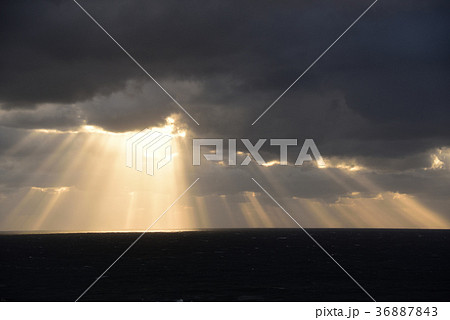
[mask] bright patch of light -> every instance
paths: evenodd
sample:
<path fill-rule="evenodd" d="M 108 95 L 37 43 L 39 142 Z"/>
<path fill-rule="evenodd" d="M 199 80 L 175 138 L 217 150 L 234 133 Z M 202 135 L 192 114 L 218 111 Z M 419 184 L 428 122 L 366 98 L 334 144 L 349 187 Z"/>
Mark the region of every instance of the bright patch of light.
<path fill-rule="evenodd" d="M 152 127 L 151 129 L 164 134 L 174 137 L 180 137 L 184 138 L 186 136 L 186 132 L 185 130 L 181 130 L 176 127 L 176 120 L 172 117 L 168 117 L 164 120 L 166 120 L 166 124 L 162 127 Z"/>
<path fill-rule="evenodd" d="M 438 156 L 434 154 L 432 156 L 432 162 L 431 169 L 437 170 L 439 169 L 443 169 L 444 167 L 444 162 L 440 160 Z"/>
<path fill-rule="evenodd" d="M 71 187 L 67 187 L 63 186 L 65 187 L 31 187 L 32 190 L 34 190 L 46 193 L 58 194 L 69 191 Z"/>
<path fill-rule="evenodd" d="M 274 161 L 267 162 L 263 164 L 262 165 L 266 167 L 269 167 L 275 165 L 279 165 L 280 163 L 280 162 L 276 160 L 272 160 Z"/>

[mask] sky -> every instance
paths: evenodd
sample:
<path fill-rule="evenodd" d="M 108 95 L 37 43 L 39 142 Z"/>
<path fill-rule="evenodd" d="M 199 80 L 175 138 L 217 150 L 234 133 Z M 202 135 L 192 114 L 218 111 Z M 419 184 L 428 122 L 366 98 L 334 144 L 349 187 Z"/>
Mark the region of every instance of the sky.
<path fill-rule="evenodd" d="M 151 79 L 72 0 L 34 1 L 4 1 L 0 15 L 0 231 L 117 231 L 146 229 L 191 183 L 200 178 L 153 228 L 160 230 L 248 227 L 297 227 L 294 223 L 251 178 L 256 179 L 303 227 L 368 228 L 450 228 L 450 83 L 449 2 L 444 0 L 379 1 L 262 117 L 253 125 L 258 116 L 316 60 L 374 1 L 349 1 L 311 0 L 277 2 L 271 1 L 78 1 L 137 62 L 193 116 L 198 125 Z M 192 166 L 192 142 L 194 138 L 247 139 L 254 143 L 259 139 L 296 138 L 300 146 L 289 148 L 288 166 L 279 165 L 279 151 L 264 144 L 260 152 L 269 165 L 230 166 L 225 163 L 203 160 L 200 166 Z M 126 140 L 145 127 L 173 135 L 173 160 L 153 176 L 126 167 Z M 304 139 L 314 139 L 327 166 L 319 167 L 314 160 L 297 167 L 294 163 Z M 248 154 L 242 143 L 237 143 L 239 160 Z"/>

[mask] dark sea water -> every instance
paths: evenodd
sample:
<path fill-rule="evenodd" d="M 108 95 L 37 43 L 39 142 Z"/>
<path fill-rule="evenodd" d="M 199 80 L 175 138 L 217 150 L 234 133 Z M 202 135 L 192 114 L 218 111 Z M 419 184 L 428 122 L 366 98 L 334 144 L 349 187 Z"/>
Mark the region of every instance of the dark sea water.
<path fill-rule="evenodd" d="M 366 294 L 327 256 L 299 229 L 236 229 L 226 230 L 161 233 L 148 233 L 83 297 L 82 301 L 339 301 L 370 301 Z M 317 240 L 377 301 L 450 301 L 450 230 L 409 230 L 307 229 Z M 0 235 L 0 300 L 5 301 L 73 301 L 138 237 L 140 233 L 78 233 L 71 234 Z"/>

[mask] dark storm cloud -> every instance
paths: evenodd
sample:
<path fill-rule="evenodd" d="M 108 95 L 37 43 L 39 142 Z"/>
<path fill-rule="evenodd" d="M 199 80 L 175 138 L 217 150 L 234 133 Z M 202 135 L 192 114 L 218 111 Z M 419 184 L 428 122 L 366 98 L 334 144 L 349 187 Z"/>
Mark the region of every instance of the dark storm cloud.
<path fill-rule="evenodd" d="M 79 110 L 70 106 L 64 105 L 40 105 L 39 107 L 32 109 L 18 109 L 6 111 L 0 111 L 0 125 L 8 127 L 31 129 L 41 129 L 43 128 L 67 130 L 78 128 L 83 122 Z"/>
<path fill-rule="evenodd" d="M 416 169 L 402 172 L 390 171 L 377 172 L 364 170 L 360 171 L 351 171 L 341 168 L 334 168 L 318 169 L 312 166 L 296 167 L 290 167 L 273 166 L 260 171 L 242 167 L 228 168 L 224 167 L 216 168 L 205 165 L 202 169 L 192 175 L 191 180 L 200 177 L 202 182 L 193 192 L 199 195 L 228 195 L 239 194 L 246 191 L 261 192 L 261 190 L 250 178 L 254 178 L 263 185 L 270 187 L 275 198 L 292 197 L 307 199 L 319 199 L 331 203 L 335 202 L 342 197 L 351 197 L 354 192 L 358 193 L 358 197 L 372 198 L 383 192 L 388 192 L 414 195 L 421 199 L 448 200 L 450 193 L 450 170 L 440 170 Z M 370 181 L 370 184 L 365 184 L 364 181 Z"/>
<path fill-rule="evenodd" d="M 104 38 L 100 36 L 101 31 L 94 29 L 79 12 L 72 1 L 10 1 L 3 4 L 1 27 L 2 40 L 1 63 L 2 70 L 0 95 L 4 108 L 32 108 L 38 103 L 49 103 L 56 102 L 61 103 L 74 102 L 89 98 L 97 94 L 110 92 L 120 88 L 134 70 L 126 63 L 117 63 L 123 56 Z"/>
<path fill-rule="evenodd" d="M 424 167 L 431 149 L 450 144 L 449 80 L 448 1 L 379 1 L 254 127 L 249 125 L 369 5 L 372 1 L 308 1 L 278 2 L 269 1 L 247 2 L 200 1 L 194 2 L 172 1 L 79 1 L 104 27 L 188 109 L 201 125 L 197 127 L 185 116 L 184 121 L 200 137 L 314 138 L 325 156 L 357 157 L 364 165 L 390 169 Z M 5 3 L 0 22 L 2 39 L 0 86 L 0 100 L 3 108 L 13 113 L 1 115 L 1 125 L 31 128 L 68 128 L 83 121 L 114 131 L 130 130 L 163 123 L 166 116 L 181 111 L 142 72 L 72 1 L 12 1 Z M 40 104 L 54 104 L 51 108 L 39 108 L 33 113 L 19 113 L 17 109 L 34 108 Z M 49 115 L 48 110 L 60 107 L 65 111 Z"/>

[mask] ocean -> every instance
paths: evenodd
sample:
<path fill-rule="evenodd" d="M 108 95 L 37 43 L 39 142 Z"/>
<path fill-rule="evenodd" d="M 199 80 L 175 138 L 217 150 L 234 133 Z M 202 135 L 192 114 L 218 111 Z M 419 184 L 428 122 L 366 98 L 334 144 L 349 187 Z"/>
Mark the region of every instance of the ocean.
<path fill-rule="evenodd" d="M 230 229 L 174 232 L 151 232 L 146 234 L 79 301 L 371 301 L 368 296 L 322 251 L 299 229 Z M 340 229 L 308 229 L 309 233 L 378 301 L 450 301 L 450 230 Z M 0 234 L 0 301 L 73 301 L 141 234 L 137 233 L 56 233 L 52 234 Z"/>

